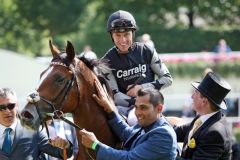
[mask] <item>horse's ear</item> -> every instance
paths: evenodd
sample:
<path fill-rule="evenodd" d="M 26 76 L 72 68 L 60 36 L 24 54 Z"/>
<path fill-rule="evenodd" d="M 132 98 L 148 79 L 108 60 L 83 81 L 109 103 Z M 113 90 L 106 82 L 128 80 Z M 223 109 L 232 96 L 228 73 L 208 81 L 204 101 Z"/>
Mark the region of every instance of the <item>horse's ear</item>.
<path fill-rule="evenodd" d="M 66 50 L 68 61 L 69 59 L 71 63 L 72 62 L 75 56 L 75 51 L 73 46 L 71 42 L 69 41 L 67 41 L 67 45 Z"/>
<path fill-rule="evenodd" d="M 52 44 L 52 42 L 53 41 L 49 40 L 49 46 L 51 51 L 54 58 L 58 57 L 58 55 L 60 52 L 56 46 Z"/>

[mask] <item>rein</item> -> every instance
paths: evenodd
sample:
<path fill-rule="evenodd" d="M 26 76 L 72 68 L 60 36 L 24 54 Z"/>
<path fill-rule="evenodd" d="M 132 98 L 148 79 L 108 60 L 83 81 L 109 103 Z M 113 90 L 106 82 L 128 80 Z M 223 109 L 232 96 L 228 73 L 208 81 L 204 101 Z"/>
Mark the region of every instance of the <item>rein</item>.
<path fill-rule="evenodd" d="M 46 113 L 46 115 L 52 118 L 58 118 L 62 120 L 72 126 L 80 130 L 84 129 L 82 128 L 73 122 L 64 117 L 64 113 L 62 111 L 65 102 L 68 97 L 68 93 L 69 93 L 74 84 L 74 82 L 76 82 L 77 90 L 78 97 L 77 106 L 79 106 L 80 100 L 80 92 L 79 81 L 76 75 L 76 73 L 73 66 L 70 63 L 70 66 L 67 66 L 66 64 L 58 62 L 51 62 L 50 65 L 58 65 L 63 66 L 71 70 L 73 74 L 71 80 L 69 80 L 62 90 L 66 92 L 60 92 L 56 97 L 55 97 L 53 101 L 46 99 L 40 96 L 38 92 L 31 93 L 27 98 L 28 101 L 34 105 L 36 109 L 39 116 L 40 122 L 46 129 L 47 135 L 49 140 L 50 140 L 50 136 L 48 126 L 46 122 L 47 121 L 44 121 L 39 109 L 37 102 L 41 100 L 47 104 L 49 106 L 50 106 L 53 111 L 52 113 Z M 53 102 L 56 101 L 62 94 L 63 93 L 63 97 L 60 102 L 61 103 L 57 103 Z M 63 156 L 64 160 L 66 160 L 67 159 L 66 150 L 65 148 L 63 151 Z M 91 159 L 94 160 L 93 158 L 88 151 L 88 150 L 86 147 L 86 152 Z M 59 104 L 60 108 L 58 111 L 55 106 L 57 104 Z M 79 62 L 78 62 L 76 66 L 77 66 Z"/>
<path fill-rule="evenodd" d="M 62 110 L 65 102 L 68 97 L 68 93 L 69 93 L 74 84 L 75 81 L 76 83 L 78 96 L 78 100 L 77 105 L 79 104 L 80 100 L 80 96 L 78 78 L 77 80 L 76 74 L 74 70 L 74 67 L 65 65 L 64 63 L 55 62 L 51 62 L 50 66 L 51 65 L 58 65 L 63 66 L 71 70 L 73 74 L 71 80 L 68 81 L 66 85 L 65 85 L 62 90 L 65 92 L 60 92 L 54 99 L 53 101 L 46 99 L 40 96 L 38 92 L 31 93 L 27 99 L 30 103 L 34 104 L 35 107 L 39 116 L 40 121 L 42 125 L 46 127 L 48 137 L 49 139 L 49 131 L 46 122 L 45 123 L 41 115 L 37 102 L 41 100 L 47 104 L 49 106 L 50 106 L 53 111 L 52 113 L 47 113 L 45 114 L 52 118 L 54 117 L 58 118 L 64 121 L 74 127 L 80 130 L 83 129 L 77 125 L 64 117 Z M 58 103 L 54 102 L 63 94 L 61 101 Z M 55 106 L 57 104 L 59 104 L 60 108 L 58 111 Z"/>
<path fill-rule="evenodd" d="M 53 117 L 58 117 L 56 118 L 60 119 L 74 127 L 80 130 L 84 129 L 80 127 L 71 121 L 64 117 L 64 113 L 63 112 L 59 110 L 56 110 L 52 113 L 47 113 L 48 116 Z"/>

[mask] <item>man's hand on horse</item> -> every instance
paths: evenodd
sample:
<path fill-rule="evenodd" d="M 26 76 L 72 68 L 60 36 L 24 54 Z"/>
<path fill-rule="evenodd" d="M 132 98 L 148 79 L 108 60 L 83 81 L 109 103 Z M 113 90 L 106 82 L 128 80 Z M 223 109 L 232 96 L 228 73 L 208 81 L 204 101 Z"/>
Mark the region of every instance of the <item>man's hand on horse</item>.
<path fill-rule="evenodd" d="M 96 137 L 93 132 L 89 132 L 84 129 L 83 129 L 78 132 L 81 134 L 82 138 L 82 143 L 85 147 L 90 148 L 92 148 L 92 146 L 94 142 L 98 142 L 98 141 Z"/>
<path fill-rule="evenodd" d="M 103 107 L 106 112 L 109 113 L 113 112 L 114 110 L 114 106 L 112 105 L 114 105 L 110 100 L 107 92 L 105 88 L 103 87 L 102 86 L 99 81 L 95 80 L 95 84 L 97 91 L 97 95 L 95 94 L 93 94 L 93 97 L 98 104 Z"/>
<path fill-rule="evenodd" d="M 57 136 L 58 137 L 52 138 L 54 139 L 49 140 L 49 143 L 53 146 L 63 149 L 68 148 L 70 145 L 69 141 L 61 138 Z"/>

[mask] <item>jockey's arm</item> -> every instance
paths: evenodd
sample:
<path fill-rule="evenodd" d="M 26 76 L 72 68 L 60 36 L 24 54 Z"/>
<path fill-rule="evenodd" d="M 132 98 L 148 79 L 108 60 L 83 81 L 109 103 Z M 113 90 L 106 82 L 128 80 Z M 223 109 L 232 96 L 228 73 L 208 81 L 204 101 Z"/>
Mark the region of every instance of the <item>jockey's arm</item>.
<path fill-rule="evenodd" d="M 158 54 L 155 49 L 151 61 L 151 69 L 158 78 L 154 81 L 142 84 L 141 86 L 144 88 L 148 88 L 150 87 L 155 89 L 160 90 L 167 87 L 171 85 L 173 80 L 171 75 L 167 67 L 164 62 L 160 59 Z"/>

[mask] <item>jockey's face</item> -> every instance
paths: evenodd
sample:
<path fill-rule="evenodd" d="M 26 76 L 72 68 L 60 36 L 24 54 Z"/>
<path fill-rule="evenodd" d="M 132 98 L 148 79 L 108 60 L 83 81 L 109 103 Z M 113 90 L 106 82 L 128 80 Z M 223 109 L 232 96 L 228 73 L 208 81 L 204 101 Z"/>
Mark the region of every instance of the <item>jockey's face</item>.
<path fill-rule="evenodd" d="M 112 32 L 112 37 L 114 42 L 116 46 L 119 50 L 120 55 L 121 54 L 125 54 L 128 53 L 128 49 L 132 46 L 133 40 L 133 35 L 132 31 L 127 31 L 125 32 Z"/>
<path fill-rule="evenodd" d="M 157 120 L 160 112 L 161 112 L 160 107 L 162 110 L 162 105 L 159 105 L 155 107 L 149 102 L 150 97 L 148 96 L 150 95 L 146 95 L 142 96 L 138 96 L 136 99 L 135 106 L 135 112 L 138 122 L 139 125 L 143 127 L 145 127 L 151 124 Z"/>

